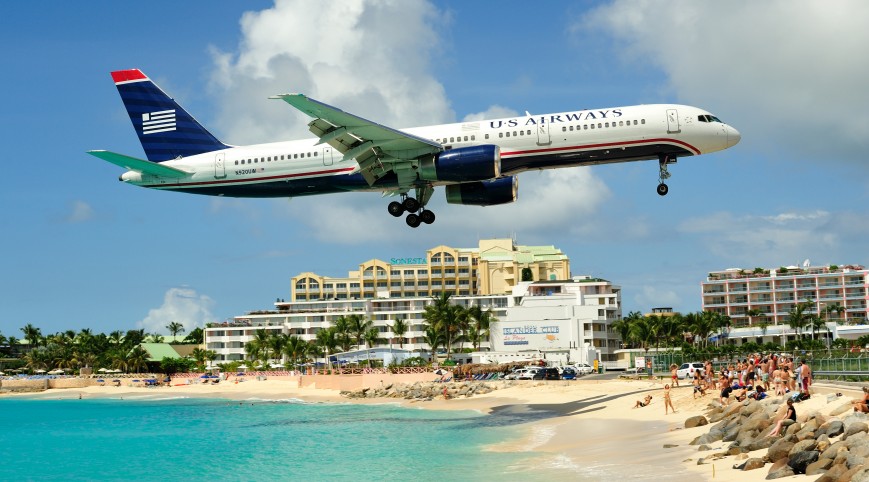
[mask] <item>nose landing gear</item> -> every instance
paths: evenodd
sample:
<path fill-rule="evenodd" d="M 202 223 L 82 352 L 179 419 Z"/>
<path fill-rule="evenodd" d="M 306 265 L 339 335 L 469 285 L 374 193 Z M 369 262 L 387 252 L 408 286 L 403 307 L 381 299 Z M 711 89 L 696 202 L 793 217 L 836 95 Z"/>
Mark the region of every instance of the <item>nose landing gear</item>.
<path fill-rule="evenodd" d="M 672 158 L 667 155 L 661 155 L 659 158 L 659 183 L 657 187 L 657 192 L 660 196 L 664 196 L 668 194 L 669 190 L 668 186 L 664 181 L 672 177 L 667 168 L 668 164 L 676 163 L 677 162 L 676 158 Z"/>

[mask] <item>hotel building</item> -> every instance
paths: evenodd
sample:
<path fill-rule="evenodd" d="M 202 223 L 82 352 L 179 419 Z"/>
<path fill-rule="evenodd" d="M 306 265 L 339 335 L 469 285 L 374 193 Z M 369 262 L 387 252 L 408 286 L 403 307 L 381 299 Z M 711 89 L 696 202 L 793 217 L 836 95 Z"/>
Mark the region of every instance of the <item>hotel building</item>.
<path fill-rule="evenodd" d="M 571 278 L 569 258 L 554 246 L 521 246 L 508 239 L 480 240 L 478 248 L 434 247 L 418 258 L 392 258 L 388 261 L 373 259 L 362 263 L 346 277 L 336 278 L 305 272 L 291 278 L 291 301 L 278 300 L 272 310 L 252 312 L 222 323 L 214 323 L 205 328 L 206 348 L 217 353 L 216 363 L 245 360 L 244 346 L 259 329 L 298 336 L 307 341 L 315 340 L 317 331 L 333 326 L 338 317 L 356 314 L 371 320 L 389 346 L 426 352 L 423 313 L 426 305 L 443 293 L 451 293 L 451 302 L 465 307 L 479 306 L 484 310 L 490 309 L 498 322 L 490 328 L 490 334 L 504 327 L 497 323 L 533 325 L 556 320 L 570 320 L 570 326 L 558 324 L 558 333 L 545 333 L 539 344 L 535 333 L 528 333 L 526 345 L 504 345 L 502 339 L 493 335 L 493 342 L 484 342 L 481 349 L 538 351 L 544 349 L 575 350 L 587 344 L 600 349 L 602 357 L 619 346 L 608 324 L 620 317 L 620 289 L 606 281 L 584 277 Z M 396 319 L 405 320 L 410 328 L 401 341 L 390 329 Z"/>
<path fill-rule="evenodd" d="M 730 317 L 733 328 L 728 336 L 732 343 L 736 340 L 766 342 L 796 339 L 796 335 L 787 323 L 790 311 L 799 303 L 812 302 L 806 314 L 816 314 L 826 321 L 826 325 L 835 338 L 841 337 L 852 339 L 867 333 L 867 300 L 869 296 L 869 271 L 860 265 L 785 267 L 774 269 L 756 268 L 752 270 L 734 269 L 710 272 L 706 280 L 702 284 L 702 310 L 716 312 Z"/>

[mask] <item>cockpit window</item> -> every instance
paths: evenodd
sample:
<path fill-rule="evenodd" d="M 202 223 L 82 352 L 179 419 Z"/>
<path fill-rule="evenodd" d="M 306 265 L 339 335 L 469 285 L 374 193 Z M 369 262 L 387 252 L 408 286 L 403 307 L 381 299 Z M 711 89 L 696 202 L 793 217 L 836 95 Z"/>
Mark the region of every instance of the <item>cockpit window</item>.
<path fill-rule="evenodd" d="M 716 117 L 711 115 L 699 115 L 697 119 L 701 122 L 715 122 L 722 123 L 722 121 Z"/>

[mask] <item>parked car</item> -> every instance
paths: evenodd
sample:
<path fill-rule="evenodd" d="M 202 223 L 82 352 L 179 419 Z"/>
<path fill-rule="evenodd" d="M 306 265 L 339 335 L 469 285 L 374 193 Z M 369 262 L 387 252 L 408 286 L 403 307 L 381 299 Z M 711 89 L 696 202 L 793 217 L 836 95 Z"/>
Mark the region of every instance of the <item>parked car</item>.
<path fill-rule="evenodd" d="M 594 372 L 594 371 L 593 367 L 585 363 L 577 363 L 574 367 L 577 373 L 577 374 L 582 375 L 590 374 Z"/>
<path fill-rule="evenodd" d="M 529 369 L 525 368 L 518 368 L 520 369 L 515 369 L 504 377 L 505 380 L 516 380 Z"/>
<path fill-rule="evenodd" d="M 532 380 L 539 371 L 540 373 L 541 369 L 539 368 L 529 368 L 519 375 L 517 379 L 522 380 Z"/>
<path fill-rule="evenodd" d="M 694 377 L 694 372 L 699 371 L 703 374 L 703 364 L 698 362 L 691 362 L 687 363 L 683 363 L 677 370 L 677 377 L 684 379 L 689 379 Z"/>
<path fill-rule="evenodd" d="M 556 368 L 545 368 L 540 371 L 544 373 L 543 374 L 545 380 L 557 380 L 561 379 L 559 372 Z"/>
<path fill-rule="evenodd" d="M 576 370 L 575 372 L 574 368 L 568 367 L 564 367 L 562 370 L 561 374 L 561 378 L 565 380 L 572 380 L 576 379 L 577 375 Z"/>

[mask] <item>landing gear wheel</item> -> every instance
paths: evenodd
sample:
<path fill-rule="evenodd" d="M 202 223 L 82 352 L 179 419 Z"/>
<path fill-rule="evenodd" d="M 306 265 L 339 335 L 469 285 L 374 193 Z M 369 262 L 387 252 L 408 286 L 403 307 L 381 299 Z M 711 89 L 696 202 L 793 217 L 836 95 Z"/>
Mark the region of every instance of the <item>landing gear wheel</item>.
<path fill-rule="evenodd" d="M 657 187 L 657 193 L 661 196 L 663 196 L 667 195 L 669 189 L 667 185 L 668 184 L 666 184 L 662 182 Z"/>
<path fill-rule="evenodd" d="M 403 206 L 406 211 L 412 213 L 418 211 L 420 207 L 420 202 L 416 199 L 411 197 L 407 197 L 403 202 Z"/>
<path fill-rule="evenodd" d="M 388 207 L 388 211 L 391 215 L 395 217 L 399 217 L 405 212 L 405 208 L 402 203 L 394 201 L 389 203 Z"/>
<path fill-rule="evenodd" d="M 418 227 L 420 224 L 420 219 L 418 215 L 412 213 L 407 215 L 406 220 L 406 224 L 411 227 L 414 228 Z"/>
<path fill-rule="evenodd" d="M 424 223 L 428 224 L 432 224 L 435 220 L 435 215 L 432 211 L 428 210 L 423 210 L 420 214 L 419 216 L 421 221 Z"/>

